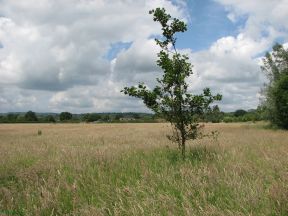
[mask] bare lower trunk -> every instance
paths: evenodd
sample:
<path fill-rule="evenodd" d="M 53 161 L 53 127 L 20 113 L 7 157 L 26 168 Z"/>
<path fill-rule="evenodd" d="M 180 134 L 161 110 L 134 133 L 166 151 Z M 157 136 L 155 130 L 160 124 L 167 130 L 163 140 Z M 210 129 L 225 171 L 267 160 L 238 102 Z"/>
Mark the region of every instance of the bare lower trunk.
<path fill-rule="evenodd" d="M 185 146 L 186 140 L 183 134 L 181 137 L 181 150 L 183 151 L 181 151 L 183 159 L 185 159 Z"/>

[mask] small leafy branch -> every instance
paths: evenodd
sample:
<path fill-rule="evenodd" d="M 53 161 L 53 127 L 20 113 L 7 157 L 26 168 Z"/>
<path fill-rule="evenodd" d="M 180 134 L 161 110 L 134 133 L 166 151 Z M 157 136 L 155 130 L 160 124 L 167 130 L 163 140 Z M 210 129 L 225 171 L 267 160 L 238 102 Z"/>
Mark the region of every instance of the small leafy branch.
<path fill-rule="evenodd" d="M 202 126 L 199 123 L 201 117 L 211 109 L 209 105 L 215 101 L 221 100 L 222 96 L 218 94 L 213 96 L 209 88 L 205 88 L 202 94 L 194 95 L 188 92 L 188 84 L 186 80 L 192 73 L 192 66 L 187 55 L 180 54 L 176 48 L 176 39 L 175 34 L 178 32 L 185 32 L 187 29 L 187 25 L 182 21 L 167 14 L 164 8 L 157 8 L 148 12 L 153 15 L 153 20 L 160 23 L 162 27 L 163 40 L 155 39 L 156 43 L 162 48 L 158 55 L 157 65 L 163 70 L 163 75 L 161 79 L 157 79 L 158 84 L 154 89 L 150 90 L 144 83 L 139 83 L 138 87 L 126 87 L 121 91 L 127 95 L 142 99 L 144 103 L 147 107 L 155 112 L 171 123 L 173 131 L 172 135 L 167 137 L 172 141 L 178 143 L 179 148 L 181 151 L 183 158 L 185 158 L 185 146 L 187 140 L 204 137 L 200 130 Z"/>

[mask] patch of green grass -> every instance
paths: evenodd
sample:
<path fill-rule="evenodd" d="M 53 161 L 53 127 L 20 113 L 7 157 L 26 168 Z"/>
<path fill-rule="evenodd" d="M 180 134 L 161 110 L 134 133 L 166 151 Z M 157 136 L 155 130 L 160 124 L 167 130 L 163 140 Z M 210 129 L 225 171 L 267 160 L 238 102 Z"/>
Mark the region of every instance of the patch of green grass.
<path fill-rule="evenodd" d="M 16 176 L 12 175 L 3 175 L 1 176 L 0 177 L 0 185 L 1 187 L 5 187 L 14 186 L 16 183 L 17 185 L 18 179 Z"/>
<path fill-rule="evenodd" d="M 97 208 L 104 214 L 111 215 L 118 214 L 123 215 L 136 214 L 140 214 L 143 208 L 145 214 L 149 215 L 154 213 L 164 215 L 174 214 L 175 215 L 186 215 L 189 209 L 193 209 L 194 213 L 200 214 L 205 208 L 210 206 L 223 213 L 230 211 L 246 214 L 254 210 L 246 203 L 247 206 L 243 208 L 244 203 L 241 203 L 242 192 L 237 191 L 229 182 L 231 177 L 224 174 L 220 165 L 225 165 L 215 148 L 199 147 L 194 147 L 187 151 L 187 156 L 184 162 L 178 151 L 174 149 L 159 149 L 149 152 L 139 151 L 127 154 L 116 160 L 98 161 L 100 160 L 91 161 L 87 167 L 83 167 L 82 171 L 76 171 L 73 167 L 68 164 L 64 164 L 60 172 L 62 176 L 59 180 L 57 192 L 49 205 L 43 208 L 39 202 L 44 199 L 42 194 L 37 195 L 32 199 L 38 199 L 37 204 L 42 209 L 41 215 L 50 215 L 52 212 L 56 214 L 72 214 L 80 207 L 88 204 Z M 20 180 L 12 176 L 8 176 L 4 179 L 1 179 L 2 185 L 14 184 Z M 259 205 L 258 213 L 265 213 L 266 206 Z M 286 212 L 282 203 L 277 212 Z M 53 194 L 55 188 L 50 187 L 46 189 Z M 32 201 L 26 200 L 26 206 L 30 205 Z M 244 182 L 246 177 L 242 177 Z"/>
<path fill-rule="evenodd" d="M 170 149 L 160 149 L 149 152 L 145 152 L 141 151 L 132 153 L 125 155 L 120 159 L 116 161 L 109 161 L 100 163 L 96 160 L 92 166 L 87 167 L 89 170 L 83 170 L 82 178 L 75 176 L 77 182 L 81 183 L 79 194 L 83 203 L 87 202 L 103 208 L 108 212 L 112 212 L 119 208 L 129 210 L 135 203 L 151 205 L 149 209 L 143 206 L 149 213 L 157 212 L 166 215 L 171 211 L 181 215 L 185 215 L 183 204 L 187 188 L 184 187 L 189 184 L 184 177 L 185 173 L 180 172 L 182 167 L 186 169 L 190 172 L 198 169 L 197 166 L 205 166 L 211 162 L 216 154 L 215 150 L 210 150 L 206 148 L 193 148 L 187 153 L 187 158 L 184 162 L 178 151 Z M 165 210 L 166 203 L 159 202 L 159 196 L 168 199 L 166 202 L 171 202 L 171 207 L 174 207 L 169 210 Z"/>

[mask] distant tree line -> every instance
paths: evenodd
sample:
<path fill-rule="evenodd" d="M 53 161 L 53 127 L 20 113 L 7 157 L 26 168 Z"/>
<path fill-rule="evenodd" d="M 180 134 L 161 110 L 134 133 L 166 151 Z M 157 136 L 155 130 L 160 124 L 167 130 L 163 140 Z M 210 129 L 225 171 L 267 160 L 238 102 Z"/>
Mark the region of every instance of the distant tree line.
<path fill-rule="evenodd" d="M 268 120 L 267 110 L 260 106 L 256 109 L 247 110 L 239 109 L 233 112 L 221 112 L 218 106 L 216 105 L 209 111 L 202 116 L 202 122 L 206 122 L 217 123 L 223 122 L 227 123 L 234 122 L 249 122 L 264 121 Z"/>
<path fill-rule="evenodd" d="M 59 114 L 54 113 L 54 114 L 36 113 L 32 111 L 29 111 L 25 113 L 16 113 L 0 114 L 0 123 L 57 123 L 55 122 L 64 123 L 78 123 L 82 122 L 91 123 L 111 122 L 109 123 L 126 122 L 163 122 L 161 115 L 157 115 L 146 113 L 93 113 L 77 114 L 73 114 L 69 112 L 62 112 Z M 213 123 L 226 122 L 226 123 L 233 122 L 246 122 L 251 121 L 251 122 L 267 120 L 269 115 L 267 109 L 264 107 L 260 106 L 256 109 L 247 111 L 242 109 L 239 109 L 234 112 L 221 112 L 217 105 L 207 112 L 200 118 L 202 122 L 209 122 Z"/>
<path fill-rule="evenodd" d="M 241 109 L 234 111 L 236 112 L 224 113 L 222 117 L 222 121 L 226 123 L 233 122 L 249 122 L 264 121 L 268 120 L 266 110 L 259 106 L 257 109 L 254 109 L 246 111 Z"/>
<path fill-rule="evenodd" d="M 4 114 L 0 115 L 0 123 L 41 123 L 56 122 L 56 116 L 50 115 L 42 115 L 44 114 L 38 115 L 33 111 L 29 111 L 25 113 L 12 113 Z"/>
<path fill-rule="evenodd" d="M 88 123 L 95 122 L 101 123 L 102 122 L 142 122 L 157 122 L 155 115 L 147 113 L 93 113 L 77 114 L 73 114 L 69 112 L 62 112 L 59 114 L 54 113 L 52 114 L 40 113 L 36 113 L 32 111 L 29 111 L 25 113 L 14 113 L 0 114 L 0 123 L 54 123 L 58 122 L 65 123 L 77 123 L 84 122 Z"/>

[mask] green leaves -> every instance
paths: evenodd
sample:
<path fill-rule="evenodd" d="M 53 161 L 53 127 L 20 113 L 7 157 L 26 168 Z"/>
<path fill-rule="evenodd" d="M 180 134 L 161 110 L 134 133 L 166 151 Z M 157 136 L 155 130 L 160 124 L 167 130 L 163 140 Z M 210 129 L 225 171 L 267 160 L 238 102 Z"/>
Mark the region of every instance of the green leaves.
<path fill-rule="evenodd" d="M 279 80 L 282 72 L 288 69 L 288 51 L 284 49 L 285 48 L 281 45 L 277 43 L 273 46 L 273 50 L 272 53 L 267 52 L 264 59 L 263 60 L 264 65 L 261 68 L 267 75 L 269 79 L 271 84 L 275 81 Z"/>
<path fill-rule="evenodd" d="M 169 43 L 170 45 L 171 43 L 174 48 L 176 42 L 175 33 L 180 32 L 184 32 L 187 30 L 187 26 L 184 22 L 179 20 L 180 19 L 174 18 L 172 19 L 170 15 L 165 12 L 167 11 L 163 8 L 157 8 L 154 10 L 149 11 L 149 14 L 153 14 L 153 20 L 160 23 L 162 27 L 162 35 L 164 36 L 165 40 L 161 41 L 162 40 L 155 39 L 156 43 L 163 49 L 167 50 L 168 48 Z"/>
<path fill-rule="evenodd" d="M 120 92 L 122 92 L 127 95 L 135 97 L 142 99 L 144 103 L 147 107 L 151 109 L 155 112 L 158 113 L 158 109 L 159 105 L 158 99 L 161 94 L 161 91 L 159 87 L 154 87 L 156 88 L 152 91 L 147 89 L 147 85 L 146 87 L 143 83 L 141 83 L 137 86 L 139 87 L 131 86 L 133 87 L 126 87 Z"/>
<path fill-rule="evenodd" d="M 195 139 L 202 136 L 199 130 L 201 127 L 198 122 L 205 112 L 210 109 L 209 105 L 215 101 L 221 100 L 222 96 L 220 95 L 213 96 L 209 88 L 205 88 L 202 94 L 194 95 L 188 92 L 188 84 L 186 80 L 192 73 L 192 66 L 187 55 L 179 54 L 176 48 L 176 39 L 175 34 L 178 32 L 185 32 L 187 28 L 186 24 L 182 21 L 167 14 L 164 8 L 157 8 L 148 12 L 153 15 L 153 20 L 160 23 L 162 27 L 163 40 L 155 39 L 156 43 L 163 49 L 158 54 L 157 64 L 163 71 L 163 77 L 156 79 L 160 86 L 156 86 L 152 91 L 145 84 L 141 83 L 138 86 L 126 87 L 122 90 L 123 93 L 130 96 L 142 99 L 145 105 L 156 113 L 160 115 L 172 124 L 174 133 L 168 138 L 177 143 L 182 150 L 183 157 L 185 153 L 185 144 L 187 139 Z"/>
<path fill-rule="evenodd" d="M 268 117 L 272 124 L 279 127 L 283 128 L 288 129 L 288 50 L 283 48 L 283 46 L 279 44 L 274 44 L 272 53 L 267 53 L 263 61 L 264 65 L 260 68 L 267 74 L 270 82 L 265 87 L 264 92 L 266 99 L 264 102 L 264 106 L 266 107 L 269 114 Z"/>

